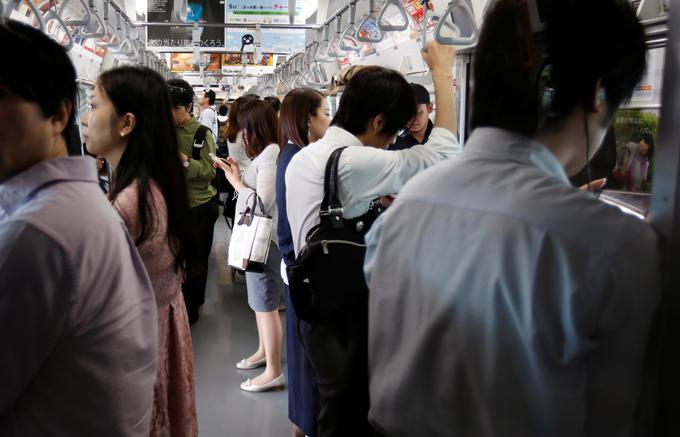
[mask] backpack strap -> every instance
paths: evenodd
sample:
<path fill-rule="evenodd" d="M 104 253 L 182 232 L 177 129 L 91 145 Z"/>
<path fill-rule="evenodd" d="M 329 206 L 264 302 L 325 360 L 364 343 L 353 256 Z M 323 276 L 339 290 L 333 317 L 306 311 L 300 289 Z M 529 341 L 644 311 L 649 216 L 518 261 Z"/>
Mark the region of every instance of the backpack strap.
<path fill-rule="evenodd" d="M 200 160 L 201 158 L 200 154 L 201 150 L 204 145 L 207 132 L 212 132 L 209 128 L 201 124 L 197 130 L 194 136 L 193 141 L 192 154 L 192 158 L 196 160 Z"/>
<path fill-rule="evenodd" d="M 338 178 L 339 161 L 342 153 L 347 147 L 347 146 L 336 149 L 332 154 L 326 164 L 324 183 L 324 197 L 321 205 L 319 214 L 322 221 L 328 216 L 335 222 L 340 223 L 343 215 L 343 207 L 339 197 Z"/>

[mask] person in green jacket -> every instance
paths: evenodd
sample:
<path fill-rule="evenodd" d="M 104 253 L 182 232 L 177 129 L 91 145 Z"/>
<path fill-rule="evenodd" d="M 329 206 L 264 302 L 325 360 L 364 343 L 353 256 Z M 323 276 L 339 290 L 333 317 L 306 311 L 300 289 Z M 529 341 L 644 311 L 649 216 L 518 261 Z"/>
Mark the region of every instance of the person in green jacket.
<path fill-rule="evenodd" d="M 197 239 L 198 250 L 197 259 L 193 260 L 191 271 L 187 272 L 187 277 L 183 285 L 183 292 L 189 320 L 191 324 L 198 320 L 200 306 L 205 302 L 205 289 L 207 278 L 207 267 L 212 245 L 214 228 L 219 212 L 217 190 L 210 184 L 216 172 L 209 154 L 217 151 L 213 135 L 208 128 L 202 141 L 194 143 L 195 134 L 201 125 L 191 114 L 195 94 L 189 83 L 180 79 L 172 79 L 167 82 L 173 108 L 173 117 L 177 131 L 179 146 L 179 156 L 186 171 L 188 184 L 188 192 L 193 218 L 194 233 Z"/>

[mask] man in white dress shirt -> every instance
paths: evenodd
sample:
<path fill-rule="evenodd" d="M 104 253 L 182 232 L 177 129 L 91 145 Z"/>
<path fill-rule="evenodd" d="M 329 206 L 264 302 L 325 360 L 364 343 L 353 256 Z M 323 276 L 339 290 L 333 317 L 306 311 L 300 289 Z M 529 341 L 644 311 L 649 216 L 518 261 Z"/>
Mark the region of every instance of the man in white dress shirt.
<path fill-rule="evenodd" d="M 475 129 L 460 156 L 414 177 L 367 235 L 366 273 L 370 290 L 369 327 L 370 421 L 388 436 L 530 436 L 575 437 L 630 436 L 640 386 L 644 352 L 660 290 L 656 236 L 647 224 L 597 200 L 592 194 L 571 187 L 566 177 L 579 171 L 597 150 L 617 108 L 630 97 L 645 69 L 645 44 L 643 31 L 630 4 L 624 0 L 561 0 L 549 3 L 545 48 L 549 55 L 543 72 L 525 69 L 527 32 L 517 25 L 525 21 L 520 0 L 500 0 L 487 16 L 476 50 L 472 122 Z M 546 83 L 536 90 L 536 75 Z M 571 30 L 576 21 L 580 31 Z"/>
<path fill-rule="evenodd" d="M 219 126 L 218 121 L 218 114 L 215 106 L 216 94 L 213 90 L 207 90 L 204 94 L 203 98 L 199 103 L 201 110 L 198 120 L 200 123 L 210 129 L 213 135 L 215 141 L 217 144 Z"/>
<path fill-rule="evenodd" d="M 343 219 L 358 218 L 368 212 L 371 201 L 379 197 L 398 193 L 406 181 L 419 172 L 457 154 L 460 148 L 454 133 L 457 129 L 453 102 L 452 69 L 454 49 L 432 42 L 424 55 L 433 76 L 437 108 L 435 126 L 427 143 L 407 150 L 393 151 L 383 150 L 396 139 L 397 132 L 415 116 L 416 101 L 409 83 L 397 72 L 380 67 L 366 67 L 351 78 L 343 93 L 339 108 L 324 138 L 306 147 L 295 155 L 286 172 L 288 214 L 296 255 L 302 250 L 307 232 L 319 222 L 319 211 L 323 196 L 324 174 L 327 162 L 333 151 L 344 146 L 348 146 L 341 156 L 339 163 L 339 193 L 343 208 Z M 368 425 L 368 397 L 366 367 L 366 308 L 357 308 L 355 319 L 347 321 L 345 327 L 335 330 L 322 340 L 322 328 L 312 327 L 316 347 L 306 347 L 318 376 L 317 383 L 320 395 L 319 437 L 359 435 L 366 436 L 371 432 Z M 335 338 L 343 338 L 342 343 L 352 345 L 342 352 L 342 361 L 348 364 L 339 372 L 323 364 L 335 351 L 333 347 Z"/>

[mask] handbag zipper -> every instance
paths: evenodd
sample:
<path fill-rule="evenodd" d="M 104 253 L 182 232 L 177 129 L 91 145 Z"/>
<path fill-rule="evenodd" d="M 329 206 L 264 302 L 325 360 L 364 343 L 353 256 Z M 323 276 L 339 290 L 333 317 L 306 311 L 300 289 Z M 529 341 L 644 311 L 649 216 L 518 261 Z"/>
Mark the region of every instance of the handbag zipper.
<path fill-rule="evenodd" d="M 329 254 L 328 245 L 329 244 L 345 244 L 355 246 L 355 247 L 366 248 L 366 244 L 362 244 L 348 241 L 344 240 L 322 240 L 321 243 L 323 250 L 324 254 Z"/>

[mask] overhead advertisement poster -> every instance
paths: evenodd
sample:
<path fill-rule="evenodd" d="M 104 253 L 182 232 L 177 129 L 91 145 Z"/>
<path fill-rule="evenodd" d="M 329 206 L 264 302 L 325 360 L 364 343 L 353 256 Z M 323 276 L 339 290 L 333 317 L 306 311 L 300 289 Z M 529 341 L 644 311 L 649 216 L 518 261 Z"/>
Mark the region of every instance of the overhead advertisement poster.
<path fill-rule="evenodd" d="M 273 73 L 276 63 L 275 59 L 276 55 L 268 54 L 263 54 L 258 62 L 255 62 L 254 55 L 252 54 L 245 54 L 246 68 L 246 74 L 262 74 Z M 225 74 L 240 74 L 243 70 L 243 58 L 241 53 L 224 53 L 222 59 L 222 72 Z"/>
<path fill-rule="evenodd" d="M 289 24 L 288 0 L 226 0 L 225 5 L 225 13 L 227 22 L 231 23 L 262 24 Z M 261 52 L 293 52 L 303 50 L 305 43 L 305 31 L 296 29 L 268 29 L 262 33 Z M 253 25 L 253 29 L 240 29 L 226 28 L 226 46 L 228 50 L 254 52 L 254 44 L 243 44 L 245 35 L 253 35 L 255 28 Z M 304 24 L 306 20 L 317 8 L 318 0 L 296 0 L 295 24 Z"/>
<path fill-rule="evenodd" d="M 198 64 L 194 62 L 194 58 L 193 53 L 171 53 L 171 72 L 196 72 L 200 71 Z M 217 72 L 221 71 L 222 56 L 219 54 L 212 53 L 214 54 L 208 54 L 209 58 L 209 61 L 206 65 L 204 71 L 209 72 Z"/>
<path fill-rule="evenodd" d="M 193 0 L 188 3 L 184 3 L 180 0 L 148 0 L 147 13 L 147 21 L 152 22 L 175 23 L 224 23 L 224 8 L 219 0 Z M 192 46 L 192 27 L 149 26 L 147 32 L 147 45 L 152 48 L 179 48 Z M 206 27 L 202 29 L 200 46 L 204 48 L 224 48 L 224 29 L 220 27 Z M 187 5 L 186 10 L 182 5 Z"/>

